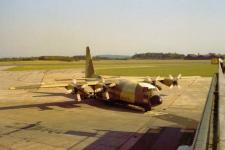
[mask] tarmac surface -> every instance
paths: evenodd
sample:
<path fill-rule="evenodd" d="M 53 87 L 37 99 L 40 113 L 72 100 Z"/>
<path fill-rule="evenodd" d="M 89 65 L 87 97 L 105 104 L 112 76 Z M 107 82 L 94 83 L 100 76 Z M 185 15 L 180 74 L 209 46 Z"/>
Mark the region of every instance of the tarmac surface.
<path fill-rule="evenodd" d="M 131 149 L 177 149 L 179 145 L 191 145 L 197 127 L 202 113 L 209 88 L 211 78 L 195 77 L 182 78 L 179 83 L 181 87 L 180 89 L 176 88 L 170 89 L 163 86 L 162 94 L 163 104 L 154 107 L 152 111 L 146 112 L 141 108 L 130 105 L 126 106 L 118 104 L 110 105 L 102 101 L 89 99 L 79 103 L 74 101 L 71 95 L 65 94 L 66 90 L 62 88 L 22 90 L 8 90 L 10 86 L 28 85 L 32 83 L 40 83 L 41 81 L 46 83 L 55 82 L 54 79 L 59 79 L 75 77 L 80 77 L 84 74 L 79 70 L 31 71 L 14 72 L 4 71 L 0 71 L 0 149 L 19 149 L 23 150 L 28 149 L 44 149 L 48 150 L 69 149 Z"/>

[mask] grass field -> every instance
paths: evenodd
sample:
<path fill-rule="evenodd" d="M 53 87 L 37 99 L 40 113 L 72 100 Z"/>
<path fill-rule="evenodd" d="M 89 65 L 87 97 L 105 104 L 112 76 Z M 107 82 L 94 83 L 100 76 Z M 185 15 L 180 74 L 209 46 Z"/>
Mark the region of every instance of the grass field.
<path fill-rule="evenodd" d="M 217 71 L 217 65 L 211 65 L 210 60 L 102 60 L 100 61 L 94 61 L 95 68 L 97 74 L 106 75 L 132 76 L 155 76 L 159 75 L 162 76 L 166 76 L 170 74 L 175 75 L 180 73 L 185 76 L 210 76 Z M 16 66 L 7 70 L 10 71 L 18 71 L 37 70 L 41 70 L 64 69 L 83 69 L 85 62 L 83 61 L 72 62 L 52 61 L 17 61 L 13 62 L 0 62 L 0 66 L 11 65 Z"/>

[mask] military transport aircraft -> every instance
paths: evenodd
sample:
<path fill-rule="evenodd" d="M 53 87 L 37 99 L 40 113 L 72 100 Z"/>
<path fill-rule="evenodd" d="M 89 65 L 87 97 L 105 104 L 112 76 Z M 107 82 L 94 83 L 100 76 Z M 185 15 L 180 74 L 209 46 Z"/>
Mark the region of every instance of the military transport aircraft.
<path fill-rule="evenodd" d="M 149 111 L 153 105 L 161 104 L 162 100 L 160 96 L 161 87 L 155 83 L 158 81 L 165 85 L 169 86 L 171 88 L 174 86 L 178 86 L 178 79 L 180 79 L 181 75 L 179 75 L 176 77 L 169 76 L 169 78 L 162 78 L 158 77 L 154 79 L 149 77 L 141 78 L 141 77 L 136 80 L 132 80 L 125 77 L 105 77 L 95 74 L 94 68 L 90 51 L 89 46 L 86 49 L 86 61 L 85 78 L 70 79 L 73 81 L 71 83 L 47 84 L 31 85 L 27 86 L 13 87 L 9 88 L 12 90 L 19 89 L 42 88 L 46 88 L 65 87 L 68 91 L 68 93 L 73 94 L 76 101 L 80 101 L 84 98 L 91 97 L 96 98 L 110 102 L 121 102 L 135 105 L 143 107 L 145 111 Z"/>

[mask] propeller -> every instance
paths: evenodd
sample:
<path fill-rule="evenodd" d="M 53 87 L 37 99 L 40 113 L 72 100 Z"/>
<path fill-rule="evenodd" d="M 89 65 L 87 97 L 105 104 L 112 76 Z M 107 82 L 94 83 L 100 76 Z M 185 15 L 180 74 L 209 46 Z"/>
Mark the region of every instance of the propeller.
<path fill-rule="evenodd" d="M 112 88 L 116 86 L 116 83 L 112 83 L 108 84 L 104 84 L 103 87 L 102 93 L 103 91 L 102 95 L 104 99 L 109 100 L 110 99 L 109 92 L 110 88 Z"/>
<path fill-rule="evenodd" d="M 100 77 L 100 83 L 99 84 L 100 88 L 96 89 L 95 92 L 102 92 L 102 95 L 103 99 L 108 100 L 110 99 L 109 92 L 110 88 L 112 88 L 116 86 L 116 84 L 114 83 L 106 83 L 105 79 L 101 76 Z"/>
<path fill-rule="evenodd" d="M 101 83 L 105 83 L 105 80 L 103 76 L 99 76 L 100 82 Z"/>
<path fill-rule="evenodd" d="M 181 77 L 181 74 L 180 74 L 176 77 L 171 76 L 173 75 L 169 75 L 169 79 L 170 79 L 172 83 L 171 84 L 169 87 L 169 88 L 173 88 L 174 86 L 178 86 L 176 87 L 180 88 L 180 84 L 179 86 L 178 81 Z"/>
<path fill-rule="evenodd" d="M 81 95 L 81 90 L 82 90 L 87 86 L 85 84 L 80 87 L 77 85 L 77 80 L 75 79 L 73 79 L 70 85 L 66 87 L 67 91 L 67 93 L 73 94 L 74 96 L 75 101 L 76 101 L 80 102 L 81 100 L 81 96 L 80 93 Z"/>
<path fill-rule="evenodd" d="M 144 82 L 149 83 L 156 87 L 158 91 L 162 89 L 161 86 L 157 85 L 157 81 L 159 81 L 160 77 L 161 76 L 158 76 L 154 78 L 148 77 L 147 76 L 145 80 L 144 81 Z"/>
<path fill-rule="evenodd" d="M 156 82 L 160 79 L 160 76 L 156 76 L 158 77 L 152 79 L 152 84 L 156 86 L 157 86 Z"/>
<path fill-rule="evenodd" d="M 79 92 L 78 91 L 75 95 L 75 100 L 79 102 L 81 101 L 81 97 Z"/>
<path fill-rule="evenodd" d="M 151 83 L 152 85 L 156 85 L 156 82 L 159 80 L 160 76 L 154 77 L 156 78 L 152 78 L 150 77 L 148 75 L 144 81 L 148 83 Z"/>
<path fill-rule="evenodd" d="M 109 94 L 109 89 L 106 87 L 103 88 L 103 94 L 102 92 L 103 99 L 108 100 L 110 99 Z"/>

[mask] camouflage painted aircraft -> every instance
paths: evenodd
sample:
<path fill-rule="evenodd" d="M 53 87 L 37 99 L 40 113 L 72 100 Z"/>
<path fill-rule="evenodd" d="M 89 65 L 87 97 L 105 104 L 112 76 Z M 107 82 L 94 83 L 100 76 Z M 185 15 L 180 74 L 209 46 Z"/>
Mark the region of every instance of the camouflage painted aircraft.
<path fill-rule="evenodd" d="M 134 80 L 126 78 L 116 77 L 110 77 L 106 78 L 95 74 L 94 68 L 90 51 L 89 46 L 86 49 L 86 59 L 85 78 L 70 79 L 73 81 L 71 83 L 51 84 L 43 84 L 26 86 L 16 87 L 11 87 L 12 90 L 17 89 L 43 88 L 47 88 L 64 87 L 69 91 L 67 92 L 73 94 L 76 101 L 81 101 L 82 98 L 92 97 L 104 100 L 110 102 L 121 102 L 135 105 L 143 107 L 145 111 L 149 111 L 153 105 L 161 104 L 163 99 L 161 99 L 159 90 L 161 90 L 160 86 L 156 84 L 158 81 L 170 87 L 178 86 L 178 80 L 181 76 L 175 78 L 171 76 L 168 78 L 162 78 L 156 77 L 158 78 L 153 79 L 149 77 L 143 78 L 138 78 L 138 80 Z"/>

